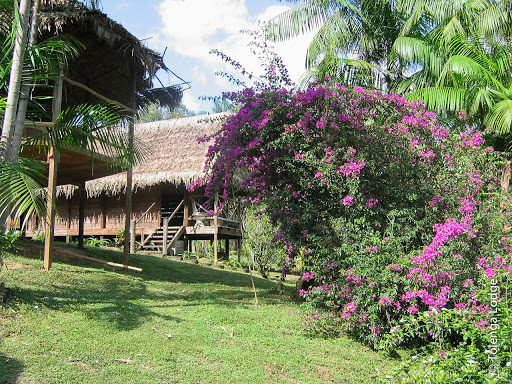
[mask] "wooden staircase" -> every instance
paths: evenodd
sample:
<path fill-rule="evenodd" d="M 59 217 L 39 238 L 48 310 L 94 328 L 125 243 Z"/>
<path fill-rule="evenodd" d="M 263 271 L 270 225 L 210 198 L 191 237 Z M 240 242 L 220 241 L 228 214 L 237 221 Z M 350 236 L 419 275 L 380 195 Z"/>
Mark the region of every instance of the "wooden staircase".
<path fill-rule="evenodd" d="M 171 247 L 172 248 L 176 241 L 179 240 L 185 231 L 185 226 L 167 226 L 167 237 L 168 238 L 164 239 L 164 227 L 159 227 L 154 230 L 142 243 L 137 249 L 136 252 L 142 254 L 153 254 L 166 255 Z"/>

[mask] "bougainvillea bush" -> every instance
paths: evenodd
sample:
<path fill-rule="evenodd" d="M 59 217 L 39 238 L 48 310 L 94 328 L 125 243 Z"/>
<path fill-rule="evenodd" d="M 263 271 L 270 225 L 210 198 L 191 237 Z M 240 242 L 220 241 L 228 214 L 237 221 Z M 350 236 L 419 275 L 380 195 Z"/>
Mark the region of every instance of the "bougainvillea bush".
<path fill-rule="evenodd" d="M 274 222 L 281 225 L 277 236 L 285 241 L 288 250 L 287 267 L 298 258 L 304 267 L 303 280 L 310 286 L 300 292 L 314 310 L 327 309 L 332 320 L 355 337 L 378 348 L 391 349 L 399 345 L 424 343 L 438 346 L 438 350 L 468 342 L 465 328 L 469 325 L 484 339 L 489 327 L 490 301 L 480 293 L 492 278 L 509 277 L 512 267 L 509 241 L 502 236 L 507 218 L 500 206 L 504 200 L 498 178 L 500 158 L 484 144 L 483 134 L 459 124 L 445 127 L 419 103 L 406 101 L 401 97 L 327 82 L 305 90 L 271 89 L 257 91 L 249 89 L 230 95 L 231 99 L 241 105 L 239 112 L 229 117 L 210 150 L 207 176 L 204 181 L 208 192 L 220 191 L 226 198 L 230 181 L 235 174 L 245 176 L 241 185 L 249 191 L 253 201 L 263 201 Z M 510 339 L 505 339 L 500 351 L 510 351 Z M 446 318 L 456 318 L 464 327 L 458 327 Z M 507 293 L 501 291 L 500 300 L 508 303 Z M 506 367 L 506 357 L 501 356 L 498 364 Z M 491 363 L 479 361 L 479 370 Z M 316 312 L 312 319 L 323 317 Z"/>

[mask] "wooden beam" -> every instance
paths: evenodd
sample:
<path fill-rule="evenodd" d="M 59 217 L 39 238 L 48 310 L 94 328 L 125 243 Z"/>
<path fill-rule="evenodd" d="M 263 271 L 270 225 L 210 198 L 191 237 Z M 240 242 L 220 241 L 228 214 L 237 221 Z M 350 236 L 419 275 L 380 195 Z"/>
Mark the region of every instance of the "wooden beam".
<path fill-rule="evenodd" d="M 141 268 L 125 265 L 94 258 L 87 256 L 83 255 L 79 255 L 75 253 L 66 253 L 66 255 L 70 255 L 77 258 L 93 261 L 107 265 L 115 267 L 123 268 L 124 269 L 140 272 L 144 270 Z"/>
<path fill-rule="evenodd" d="M 34 128 L 39 129 L 44 132 L 46 132 L 46 128 L 53 126 L 54 123 L 52 122 L 39 122 L 35 121 L 25 120 L 24 125 L 24 127 L 29 128 Z"/>
<path fill-rule="evenodd" d="M 130 112 L 134 114 L 138 113 L 137 112 L 136 110 L 125 105 L 115 100 L 106 97 L 93 90 L 87 86 L 83 84 L 76 81 L 70 79 L 65 76 L 62 76 L 62 79 L 68 83 L 75 86 L 80 88 L 88 92 L 94 96 L 101 100 L 118 106 L 124 110 Z"/>

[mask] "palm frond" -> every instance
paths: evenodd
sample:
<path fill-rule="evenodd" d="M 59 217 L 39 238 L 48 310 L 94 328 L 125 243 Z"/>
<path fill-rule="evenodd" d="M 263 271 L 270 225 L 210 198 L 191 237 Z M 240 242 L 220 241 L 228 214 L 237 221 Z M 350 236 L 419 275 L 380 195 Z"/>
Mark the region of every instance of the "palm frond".
<path fill-rule="evenodd" d="M 318 64 L 318 58 L 327 54 L 346 55 L 354 50 L 357 46 L 359 37 L 362 33 L 361 28 L 361 23 L 358 18 L 350 17 L 343 17 L 340 12 L 336 12 L 327 20 L 318 31 L 312 40 L 307 50 L 306 63 L 306 68 L 311 68 Z"/>
<path fill-rule="evenodd" d="M 447 87 L 428 87 L 430 88 L 417 89 L 406 95 L 406 99 L 411 101 L 414 100 L 418 100 L 423 101 L 427 109 L 439 111 L 453 111 L 451 112 L 462 110 L 465 106 L 466 95 L 467 91 L 466 89 Z"/>
<path fill-rule="evenodd" d="M 485 122 L 488 126 L 492 127 L 493 131 L 498 134 L 505 135 L 511 133 L 512 119 L 512 99 L 508 98 L 495 104 L 493 108 L 489 112 L 486 117 Z"/>
<path fill-rule="evenodd" d="M 434 48 L 427 42 L 419 38 L 407 37 L 401 37 L 396 39 L 392 49 L 391 55 L 401 57 L 410 62 L 419 64 L 429 72 L 433 76 L 438 76 L 441 74 L 442 64 L 442 59 Z"/>
<path fill-rule="evenodd" d="M 507 24 L 507 16 L 508 12 L 504 6 L 504 2 L 497 2 L 490 4 L 486 2 L 488 7 L 485 7 L 476 20 L 475 24 L 476 32 L 482 36 L 490 37 L 495 38 L 497 34 L 503 34 L 507 28 L 511 28 Z"/>
<path fill-rule="evenodd" d="M 349 1 L 341 0 L 310 0 L 277 16 L 270 20 L 267 29 L 267 37 L 275 41 L 283 41 L 294 37 L 317 29 L 333 14 L 338 11 L 343 10 L 344 13 L 357 12 L 357 8 Z"/>
<path fill-rule="evenodd" d="M 7 213 L 14 216 L 16 222 L 23 214 L 27 218 L 32 212 L 36 211 L 40 217 L 45 217 L 47 197 L 46 193 L 42 186 L 45 179 L 44 175 L 46 168 L 44 163 L 33 160 L 20 158 L 18 162 L 14 162 L 0 161 L 0 215 Z"/>
<path fill-rule="evenodd" d="M 130 149 L 128 136 L 121 126 L 117 107 L 101 105 L 82 105 L 77 107 L 71 107 L 61 113 L 53 126 L 45 133 L 27 138 L 24 144 L 36 147 L 41 151 L 47 151 L 50 147 L 59 152 L 66 149 L 77 149 L 88 153 L 93 159 L 99 155 L 106 156 L 112 167 L 124 167 L 142 162 L 149 150 L 138 140 L 134 141 L 133 149 Z"/>

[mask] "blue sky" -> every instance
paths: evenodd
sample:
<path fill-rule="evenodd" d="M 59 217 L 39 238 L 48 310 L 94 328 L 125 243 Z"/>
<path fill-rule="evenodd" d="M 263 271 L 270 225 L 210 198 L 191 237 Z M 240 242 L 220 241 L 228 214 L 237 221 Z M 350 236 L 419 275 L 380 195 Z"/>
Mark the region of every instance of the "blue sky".
<path fill-rule="evenodd" d="M 140 39 L 144 40 L 149 47 L 161 53 L 166 49 L 164 60 L 167 66 L 184 80 L 191 82 L 191 88 L 185 92 L 183 101 L 188 108 L 196 112 L 211 109 L 211 102 L 197 100 L 201 96 L 215 96 L 234 89 L 226 80 L 215 75 L 215 71 L 230 71 L 228 67 L 216 56 L 208 54 L 210 49 L 216 48 L 229 55 L 249 69 L 257 71 L 259 66 L 255 58 L 248 52 L 246 37 L 238 31 L 242 29 L 256 29 L 257 19 L 266 20 L 294 6 L 286 1 L 254 0 L 101 0 L 102 11 Z M 276 44 L 276 50 L 283 58 L 293 79 L 297 81 L 304 70 L 305 50 L 311 35 Z M 171 74 L 166 74 L 161 71 L 157 75 L 165 85 L 182 82 Z M 154 86 L 159 86 L 157 81 Z"/>

